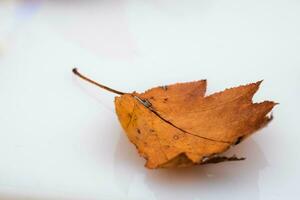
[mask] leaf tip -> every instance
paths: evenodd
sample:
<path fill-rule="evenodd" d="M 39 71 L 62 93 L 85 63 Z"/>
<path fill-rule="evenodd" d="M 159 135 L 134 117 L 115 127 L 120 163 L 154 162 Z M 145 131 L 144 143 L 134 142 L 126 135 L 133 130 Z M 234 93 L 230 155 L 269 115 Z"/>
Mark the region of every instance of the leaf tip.
<path fill-rule="evenodd" d="M 261 85 L 261 83 L 265 80 L 263 79 L 260 80 L 255 83 L 255 84 L 259 86 Z"/>

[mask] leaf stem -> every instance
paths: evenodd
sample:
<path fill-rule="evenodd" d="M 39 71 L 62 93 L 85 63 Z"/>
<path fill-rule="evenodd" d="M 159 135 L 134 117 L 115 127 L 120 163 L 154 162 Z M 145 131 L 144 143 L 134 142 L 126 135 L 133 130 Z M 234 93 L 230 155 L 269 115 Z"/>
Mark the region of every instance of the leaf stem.
<path fill-rule="evenodd" d="M 73 68 L 72 72 L 76 75 L 83 79 L 84 80 L 97 86 L 110 92 L 121 95 L 127 94 L 126 93 L 118 91 L 119 90 L 115 90 L 99 83 L 98 83 L 95 81 L 85 76 L 78 72 L 77 68 Z"/>

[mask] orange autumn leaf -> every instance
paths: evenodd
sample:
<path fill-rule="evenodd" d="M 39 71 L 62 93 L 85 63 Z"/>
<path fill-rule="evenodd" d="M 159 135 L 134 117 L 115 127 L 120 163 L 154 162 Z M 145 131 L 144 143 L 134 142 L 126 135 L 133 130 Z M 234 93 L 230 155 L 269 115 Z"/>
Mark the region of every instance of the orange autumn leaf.
<path fill-rule="evenodd" d="M 147 159 L 146 167 L 155 168 L 184 167 L 197 164 L 217 163 L 225 161 L 240 160 L 245 158 L 229 157 L 219 156 L 233 145 L 237 144 L 257 130 L 265 126 L 271 119 L 267 115 L 276 104 L 271 101 L 265 101 L 261 103 L 253 103 L 252 98 L 259 88 L 261 81 L 233 88 L 207 96 L 205 96 L 206 86 L 206 81 L 202 80 L 193 82 L 175 84 L 167 86 L 153 88 L 143 93 L 131 92 L 133 93 L 125 93 L 114 90 L 93 81 L 81 75 L 75 68 L 73 72 L 82 78 L 112 92 L 119 94 L 120 96 L 115 97 L 115 107 L 119 120 L 129 139 L 136 147 L 140 155 Z"/>

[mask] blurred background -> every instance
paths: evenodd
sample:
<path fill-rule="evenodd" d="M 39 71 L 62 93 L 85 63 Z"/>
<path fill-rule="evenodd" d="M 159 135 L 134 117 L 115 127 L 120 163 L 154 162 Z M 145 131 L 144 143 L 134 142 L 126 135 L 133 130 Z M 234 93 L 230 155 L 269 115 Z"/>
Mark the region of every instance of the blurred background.
<path fill-rule="evenodd" d="M 227 1 L 215 0 L 68 0 L 0 0 L 0 199 L 152 199 L 165 200 L 173 199 L 298 199 L 300 193 L 298 187 L 300 179 L 298 152 L 300 153 L 298 119 L 300 96 L 300 1 L 296 0 L 231 0 Z M 208 79 L 208 94 L 231 87 L 264 79 L 260 90 L 255 97 L 256 101 L 273 100 L 281 104 L 274 109 L 274 120 L 270 125 L 227 153 L 247 157 L 247 161 L 175 170 L 148 170 L 143 167 L 144 161 L 137 153 L 122 131 L 114 112 L 114 95 L 98 89 L 75 78 L 70 71 L 76 66 L 81 72 L 106 85 L 125 92 L 145 90 L 154 86 L 203 79 Z"/>

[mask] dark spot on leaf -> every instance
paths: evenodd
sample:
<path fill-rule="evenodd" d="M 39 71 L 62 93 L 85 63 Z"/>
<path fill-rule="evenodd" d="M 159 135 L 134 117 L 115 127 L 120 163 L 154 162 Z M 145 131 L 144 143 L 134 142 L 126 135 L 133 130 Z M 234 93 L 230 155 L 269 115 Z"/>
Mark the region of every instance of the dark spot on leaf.
<path fill-rule="evenodd" d="M 170 146 L 169 145 L 165 145 L 165 148 L 170 148 Z"/>
<path fill-rule="evenodd" d="M 134 116 L 132 120 L 134 123 L 137 119 L 136 116 Z"/>
<path fill-rule="evenodd" d="M 155 100 L 155 99 L 152 95 L 150 98 L 151 100 Z"/>
<path fill-rule="evenodd" d="M 166 102 L 168 101 L 168 98 L 164 98 L 163 101 Z"/>
<path fill-rule="evenodd" d="M 137 133 L 140 134 L 141 133 L 140 129 L 137 129 Z"/>
<path fill-rule="evenodd" d="M 237 142 L 236 140 L 235 145 L 239 144 L 241 142 L 243 138 L 243 136 L 239 136 L 241 137 L 238 137 Z"/>
<path fill-rule="evenodd" d="M 155 130 L 154 129 L 150 129 L 150 132 L 155 132 Z"/>
<path fill-rule="evenodd" d="M 160 87 L 164 90 L 168 90 L 168 86 L 162 86 Z"/>

